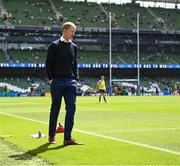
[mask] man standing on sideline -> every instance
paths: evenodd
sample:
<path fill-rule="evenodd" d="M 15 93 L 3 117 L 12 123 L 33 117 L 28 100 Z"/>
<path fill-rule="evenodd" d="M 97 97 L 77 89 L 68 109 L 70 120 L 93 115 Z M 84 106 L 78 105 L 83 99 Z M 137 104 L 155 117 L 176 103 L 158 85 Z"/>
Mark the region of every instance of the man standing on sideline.
<path fill-rule="evenodd" d="M 56 143 L 56 138 L 55 140 L 57 121 L 61 105 L 62 97 L 64 97 L 66 113 L 65 118 L 64 140 L 63 143 L 65 145 L 74 145 L 81 144 L 71 137 L 71 133 L 73 128 L 74 122 L 74 117 L 76 109 L 76 82 L 79 78 L 77 64 L 77 45 L 72 42 L 73 37 L 76 31 L 76 27 L 74 23 L 70 22 L 65 22 L 62 27 L 62 36 L 57 40 L 53 42 L 49 45 L 48 50 L 46 61 L 46 70 L 50 85 L 51 95 L 52 100 L 50 112 L 49 127 L 49 143 L 54 144 Z"/>
<path fill-rule="evenodd" d="M 105 79 L 104 81 L 105 77 L 103 76 L 101 76 L 101 78 L 97 83 L 98 89 L 100 94 L 99 99 L 99 103 L 101 103 L 101 97 L 102 95 L 105 102 L 106 103 L 107 102 L 106 99 L 105 95 L 106 91 Z"/>

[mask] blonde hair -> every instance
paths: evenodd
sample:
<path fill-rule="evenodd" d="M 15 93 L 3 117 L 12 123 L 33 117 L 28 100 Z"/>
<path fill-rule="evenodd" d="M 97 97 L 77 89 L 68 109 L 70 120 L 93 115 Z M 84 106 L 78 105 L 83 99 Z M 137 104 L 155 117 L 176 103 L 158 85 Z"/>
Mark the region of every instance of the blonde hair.
<path fill-rule="evenodd" d="M 105 77 L 103 76 L 101 76 L 101 80 L 102 78 L 105 79 Z"/>
<path fill-rule="evenodd" d="M 65 22 L 62 27 L 62 31 L 66 29 L 70 29 L 68 28 L 73 27 L 76 29 L 76 25 L 72 22 Z"/>

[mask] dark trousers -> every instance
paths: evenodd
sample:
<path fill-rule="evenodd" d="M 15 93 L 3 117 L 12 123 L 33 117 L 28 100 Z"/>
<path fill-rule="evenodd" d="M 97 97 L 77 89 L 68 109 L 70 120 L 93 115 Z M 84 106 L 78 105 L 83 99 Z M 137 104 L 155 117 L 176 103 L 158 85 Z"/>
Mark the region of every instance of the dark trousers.
<path fill-rule="evenodd" d="M 74 117 L 76 109 L 76 81 L 72 79 L 53 79 L 52 83 L 51 84 L 51 94 L 52 102 L 50 111 L 49 128 L 49 135 L 50 137 L 54 137 L 56 133 L 57 120 L 61 106 L 62 97 L 64 97 L 66 113 L 65 118 L 65 124 L 64 139 L 66 140 L 70 140 L 71 138 L 71 134 L 74 123 Z"/>

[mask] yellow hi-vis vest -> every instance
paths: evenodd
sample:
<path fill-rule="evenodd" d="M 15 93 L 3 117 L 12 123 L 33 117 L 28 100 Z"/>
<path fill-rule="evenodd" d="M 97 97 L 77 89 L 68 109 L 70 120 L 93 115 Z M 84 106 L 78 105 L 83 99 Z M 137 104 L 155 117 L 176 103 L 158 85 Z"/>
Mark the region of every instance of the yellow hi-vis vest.
<path fill-rule="evenodd" d="M 99 89 L 102 90 L 106 90 L 106 88 L 105 81 L 103 80 L 99 80 L 98 85 L 99 85 Z"/>

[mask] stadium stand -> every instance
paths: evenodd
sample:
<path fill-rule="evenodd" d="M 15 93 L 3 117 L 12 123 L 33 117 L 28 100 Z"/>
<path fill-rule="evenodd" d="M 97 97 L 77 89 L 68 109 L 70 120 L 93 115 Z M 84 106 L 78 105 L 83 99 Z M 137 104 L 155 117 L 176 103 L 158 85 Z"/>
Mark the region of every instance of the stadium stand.
<path fill-rule="evenodd" d="M 11 1 L 3 0 L 4 7 L 6 8 L 9 16 L 9 18 L 8 20 L 10 24 L 17 25 L 52 25 L 56 24 L 56 21 L 55 16 L 52 9 L 48 7 L 50 6 L 49 5 L 48 1 L 44 0 L 25 0 L 27 1 L 22 0 L 18 0 L 18 4 L 17 1 Z"/>
<path fill-rule="evenodd" d="M 0 52 L 0 63 L 7 63 L 7 60 L 5 56 L 3 51 L 1 49 Z"/>
<path fill-rule="evenodd" d="M 10 56 L 10 60 L 14 63 L 45 63 L 45 59 L 47 51 L 48 50 L 39 50 L 41 49 L 37 50 L 35 49 L 31 50 L 27 49 L 29 50 L 20 50 L 10 49 L 12 50 L 8 50 L 8 55 Z"/>
<path fill-rule="evenodd" d="M 178 30 L 180 26 L 180 24 L 178 20 L 180 19 L 180 10 L 176 9 L 164 9 L 166 10 L 159 8 L 160 9 L 154 8 L 148 8 L 150 12 L 153 15 L 155 19 L 158 23 L 159 28 L 164 29 L 171 29 Z M 155 24 L 154 27 L 155 28 L 156 28 Z"/>
<path fill-rule="evenodd" d="M 156 64 L 154 63 L 159 64 L 179 64 L 180 62 L 180 57 L 179 59 L 180 55 L 179 54 L 165 53 L 163 54 L 151 52 L 144 53 L 146 52 L 141 52 L 140 55 L 140 63 L 143 64 Z M 124 63 L 122 62 L 130 64 L 132 64 L 130 63 L 137 64 L 137 58 L 136 53 L 132 54 L 134 53 L 126 52 L 128 53 L 119 53 L 118 57 L 120 57 L 121 62 L 119 61 L 115 61 L 118 63 Z"/>
<path fill-rule="evenodd" d="M 136 20 L 136 14 L 140 12 L 140 63 L 145 64 L 166 65 L 171 64 L 175 66 L 180 64 L 179 29 L 180 31 L 180 11 L 176 9 L 148 8 L 141 7 L 137 4 L 110 5 L 106 4 L 100 4 L 85 2 L 70 2 L 59 0 L 21 0 L 15 1 L 5 0 L 1 0 L 2 4 L 0 4 L 1 9 L 0 32 L 1 35 L 0 40 L 1 44 L 0 57 L 0 64 L 3 70 L 0 71 L 0 83 L 5 82 L 11 87 L 15 86 L 19 88 L 26 89 L 30 88 L 33 83 L 40 85 L 36 91 L 43 92 L 49 91 L 49 86 L 47 83 L 45 75 L 35 74 L 37 69 L 44 73 L 44 67 L 39 68 L 35 65 L 23 68 L 17 67 L 9 67 L 7 64 L 44 64 L 47 52 L 48 44 L 59 37 L 59 27 L 66 21 L 74 21 L 78 27 L 77 35 L 74 39 L 79 48 L 78 54 L 79 64 L 109 64 L 109 32 L 108 25 L 109 19 L 108 12 L 112 11 L 112 64 L 137 64 L 137 59 Z M 179 69 L 149 69 L 141 69 L 141 85 L 150 88 L 156 83 L 162 91 L 170 90 L 176 83 L 179 87 Z M 107 84 L 109 84 L 109 68 L 102 69 L 80 68 L 81 84 L 89 86 L 96 90 L 96 82 L 100 75 L 105 75 L 107 79 Z M 125 69 L 117 69 L 113 68 L 113 79 L 124 78 L 136 78 L 137 74 L 136 69 L 127 69 L 125 66 Z M 26 70 L 27 73 L 20 77 L 22 70 Z M 127 87 L 123 87 L 125 92 L 132 91 Z M 0 87 L 0 91 L 4 91 L 5 85 Z M 2 13 L 2 8 L 6 13 L 4 16 Z M 168 79 L 167 75 L 172 75 Z"/>
<path fill-rule="evenodd" d="M 79 63 L 108 63 L 108 52 L 102 51 L 79 51 L 79 56 L 78 54 L 79 58 Z"/>
<path fill-rule="evenodd" d="M 108 23 L 108 17 L 103 13 L 99 7 L 99 5 L 95 3 L 77 2 L 64 2 L 61 0 L 53 0 L 55 6 L 57 6 L 57 10 L 62 14 L 62 18 L 60 18 L 64 21 L 72 21 L 76 23 L 76 25 L 78 25 L 82 27 L 107 27 Z"/>
<path fill-rule="evenodd" d="M 105 4 L 107 5 L 102 5 L 107 12 L 107 14 L 110 10 L 112 13 L 113 19 L 113 24 L 115 27 L 122 28 L 126 28 L 135 29 L 136 27 L 136 13 L 140 13 L 142 16 L 140 23 L 140 27 L 143 28 L 151 29 L 152 28 L 152 24 L 154 24 L 154 22 L 153 18 L 148 12 L 146 8 L 140 7 L 136 4 L 132 4 L 116 5 L 115 4 L 109 5 Z"/>
<path fill-rule="evenodd" d="M 23 50 L 10 49 L 7 53 L 9 57 L 9 62 L 14 63 L 45 63 L 46 53 L 47 55 L 47 50 L 43 49 L 35 49 L 31 50 L 27 49 Z M 150 50 L 152 51 L 145 51 L 140 53 L 140 63 L 143 64 L 155 64 L 153 63 L 160 64 L 180 64 L 180 57 L 179 53 L 174 52 L 174 53 L 171 52 L 161 53 L 162 51 L 157 52 Z M 105 64 L 109 62 L 109 55 L 108 51 L 85 51 L 80 50 L 78 53 L 78 59 L 79 63 L 85 64 L 92 63 L 90 64 L 95 64 L 104 63 Z M 123 53 L 122 50 L 116 50 L 118 51 L 113 51 L 112 56 L 112 63 L 115 64 L 137 64 L 137 61 L 136 50 L 132 51 L 133 50 L 127 50 Z M 0 55 L 0 62 L 3 63 L 7 63 L 8 61 L 3 52 L 1 50 Z"/>
<path fill-rule="evenodd" d="M 17 92 L 26 93 L 30 93 L 32 88 L 33 88 L 33 91 L 37 93 L 43 93 L 48 90 L 49 90 L 49 86 L 48 85 L 45 81 L 38 77 L 32 76 L 20 76 L 22 77 L 11 75 L 7 75 L 9 76 L 0 77 L 0 86 L 2 91 L 7 91 Z M 7 84 L 2 84 L 5 83 Z"/>
<path fill-rule="evenodd" d="M 116 28 L 125 28 L 136 29 L 136 12 L 140 13 L 141 17 L 140 24 L 140 28 L 145 29 L 169 29 L 178 30 L 180 26 L 179 20 L 180 18 L 180 11 L 177 9 L 164 9 L 160 8 L 158 9 L 152 8 L 148 8 L 140 7 L 139 4 L 126 4 L 120 5 L 110 4 L 100 4 L 84 2 L 65 2 L 62 0 L 25 0 L 18 0 L 18 3 L 15 1 L 2 0 L 4 8 L 6 9 L 9 17 L 5 19 L 4 23 L 8 24 L 19 25 L 35 25 L 56 26 L 60 25 L 66 21 L 74 21 L 79 27 L 85 27 L 108 28 L 108 14 L 110 10 L 112 13 L 112 26 Z M 3 22 L 3 20 L 0 21 Z"/>

